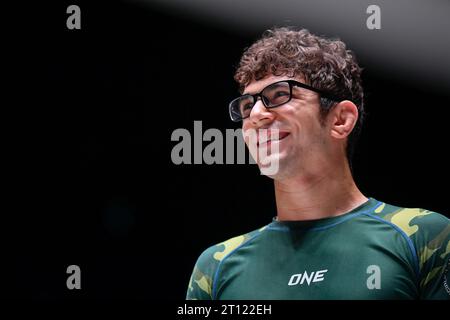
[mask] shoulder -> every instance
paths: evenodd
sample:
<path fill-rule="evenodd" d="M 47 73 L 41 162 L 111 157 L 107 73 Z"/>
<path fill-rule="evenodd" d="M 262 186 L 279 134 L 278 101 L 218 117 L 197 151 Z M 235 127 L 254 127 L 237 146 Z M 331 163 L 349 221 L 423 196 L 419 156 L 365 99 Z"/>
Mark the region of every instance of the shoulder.
<path fill-rule="evenodd" d="M 217 269 L 222 261 L 240 247 L 244 245 L 263 232 L 267 226 L 263 227 L 241 235 L 233 237 L 224 241 L 209 247 L 201 253 L 196 263 L 190 280 L 188 292 L 188 297 L 191 298 L 198 288 L 202 294 L 209 298 L 212 298 L 212 291 L 213 283 Z"/>
<path fill-rule="evenodd" d="M 231 238 L 219 243 L 212 246 L 203 251 L 198 260 L 198 262 L 206 262 L 210 261 L 220 262 L 226 257 L 234 251 L 252 239 L 256 237 L 260 234 L 265 230 L 267 226 L 265 226 L 260 228 L 244 234 L 237 236 Z"/>
<path fill-rule="evenodd" d="M 425 238 L 434 237 L 443 232 L 448 235 L 450 232 L 450 220 L 442 214 L 422 208 L 408 208 L 391 205 L 384 203 L 375 210 L 375 212 L 378 216 L 387 222 L 396 226 L 410 238 L 427 237 Z"/>
<path fill-rule="evenodd" d="M 430 280 L 431 275 L 435 276 L 439 271 L 443 269 L 450 255 L 450 219 L 439 213 L 425 209 L 419 208 L 406 208 L 385 204 L 383 204 L 375 210 L 375 214 L 387 222 L 393 225 L 401 231 L 411 244 L 416 258 L 418 270 L 420 270 L 423 277 L 428 279 L 424 283 Z"/>

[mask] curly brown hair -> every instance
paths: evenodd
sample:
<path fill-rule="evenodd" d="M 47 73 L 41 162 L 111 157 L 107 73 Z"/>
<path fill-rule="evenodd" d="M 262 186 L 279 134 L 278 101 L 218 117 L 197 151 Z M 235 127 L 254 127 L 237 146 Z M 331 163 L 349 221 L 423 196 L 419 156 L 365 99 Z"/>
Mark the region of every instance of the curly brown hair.
<path fill-rule="evenodd" d="M 245 50 L 235 74 L 234 79 L 238 82 L 241 93 L 251 81 L 261 79 L 268 75 L 295 77 L 302 77 L 306 83 L 316 88 L 332 94 L 343 100 L 350 100 L 357 106 L 359 114 L 357 123 L 347 141 L 347 157 L 350 163 L 354 151 L 354 147 L 362 126 L 364 115 L 363 91 L 361 77 L 362 70 L 357 63 L 355 55 L 351 50 L 347 50 L 345 43 L 339 40 L 328 39 L 312 34 L 306 29 L 296 30 L 292 28 L 283 27 L 265 31 L 260 39 Z M 320 106 L 321 122 L 337 102 L 320 97 Z"/>

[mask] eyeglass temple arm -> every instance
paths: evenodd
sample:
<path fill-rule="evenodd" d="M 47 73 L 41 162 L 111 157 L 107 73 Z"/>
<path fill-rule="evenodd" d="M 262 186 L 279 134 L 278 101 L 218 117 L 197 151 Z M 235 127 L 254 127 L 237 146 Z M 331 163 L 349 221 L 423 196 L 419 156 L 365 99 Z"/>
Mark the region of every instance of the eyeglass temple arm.
<path fill-rule="evenodd" d="M 337 102 L 343 100 L 333 95 L 323 91 L 310 86 L 299 82 L 294 81 L 296 82 L 292 82 L 291 81 L 292 85 L 304 88 L 315 92 L 321 95 L 321 97 L 327 98 L 329 99 Z"/>

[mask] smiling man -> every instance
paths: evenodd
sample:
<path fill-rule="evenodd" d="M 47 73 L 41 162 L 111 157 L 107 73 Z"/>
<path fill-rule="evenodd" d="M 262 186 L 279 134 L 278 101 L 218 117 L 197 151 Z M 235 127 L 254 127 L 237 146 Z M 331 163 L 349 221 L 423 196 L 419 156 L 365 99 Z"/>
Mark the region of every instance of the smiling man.
<path fill-rule="evenodd" d="M 268 150 L 267 159 L 278 162 L 277 170 L 269 175 L 274 181 L 277 212 L 272 222 L 256 230 L 210 247 L 201 254 L 194 268 L 187 292 L 187 299 L 450 299 L 449 283 L 450 229 L 449 219 L 429 210 L 404 208 L 387 204 L 362 194 L 353 179 L 350 164 L 354 146 L 364 118 L 363 91 L 361 83 L 361 72 L 354 55 L 341 41 L 322 38 L 303 30 L 280 28 L 267 32 L 244 53 L 235 76 L 243 94 L 230 103 L 230 116 L 233 121 L 242 121 L 243 132 L 257 132 L 255 144 L 245 134 L 247 146 L 259 165 L 263 167 L 257 152 L 261 147 Z"/>

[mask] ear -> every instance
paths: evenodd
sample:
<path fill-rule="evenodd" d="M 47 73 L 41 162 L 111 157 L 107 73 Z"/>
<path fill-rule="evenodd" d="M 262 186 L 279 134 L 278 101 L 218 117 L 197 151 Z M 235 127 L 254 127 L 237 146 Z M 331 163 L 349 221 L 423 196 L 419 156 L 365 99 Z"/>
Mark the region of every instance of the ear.
<path fill-rule="evenodd" d="M 351 132 L 355 126 L 357 122 L 358 118 L 358 110 L 356 105 L 352 102 L 348 100 L 344 100 L 337 104 L 331 111 L 329 120 L 330 130 L 331 136 L 337 139 L 343 139 L 347 137 Z"/>

